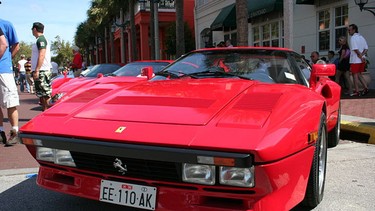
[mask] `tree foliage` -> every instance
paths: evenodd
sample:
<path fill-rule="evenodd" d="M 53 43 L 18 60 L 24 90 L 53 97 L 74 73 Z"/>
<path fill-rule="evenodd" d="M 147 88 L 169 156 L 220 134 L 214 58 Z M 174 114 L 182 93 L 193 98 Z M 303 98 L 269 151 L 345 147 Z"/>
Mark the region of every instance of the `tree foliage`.
<path fill-rule="evenodd" d="M 63 40 L 58 36 L 56 36 L 54 41 L 52 42 L 51 47 L 52 55 L 56 55 L 51 59 L 61 66 L 65 66 L 72 61 L 73 56 L 72 47 L 72 46 L 69 41 L 67 42 Z"/>
<path fill-rule="evenodd" d="M 171 59 L 176 59 L 174 58 L 176 55 L 176 23 L 174 22 L 170 24 L 166 31 L 166 38 L 165 42 L 166 46 L 166 52 Z M 191 51 L 195 49 L 195 40 L 191 30 L 190 29 L 187 23 L 185 21 L 184 28 L 185 48 L 185 52 L 187 52 Z"/>
<path fill-rule="evenodd" d="M 28 44 L 22 41 L 20 43 L 20 48 L 18 52 L 13 59 L 13 63 L 19 62 L 18 61 L 22 58 L 20 58 L 22 54 L 25 55 L 26 58 L 31 57 L 32 49 L 32 44 Z"/>

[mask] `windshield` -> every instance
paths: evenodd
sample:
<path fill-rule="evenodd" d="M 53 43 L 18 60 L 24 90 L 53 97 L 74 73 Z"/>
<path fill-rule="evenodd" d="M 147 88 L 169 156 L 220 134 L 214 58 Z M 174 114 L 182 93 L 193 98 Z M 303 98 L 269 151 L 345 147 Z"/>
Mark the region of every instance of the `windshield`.
<path fill-rule="evenodd" d="M 134 63 L 129 63 L 126 65 L 115 71 L 112 75 L 119 76 L 137 76 L 141 74 L 141 69 L 148 66 L 152 66 L 153 68 L 154 73 L 156 73 L 160 71 L 170 63 L 166 62 L 132 62 Z"/>
<path fill-rule="evenodd" d="M 201 51 L 190 53 L 181 58 L 158 74 L 162 77 L 178 78 L 183 77 L 199 78 L 216 77 L 234 77 L 244 79 L 257 80 L 269 83 L 294 83 L 305 84 L 301 71 L 292 64 L 294 60 L 289 57 L 292 52 L 286 50 L 270 49 L 258 49 L 254 48 L 248 49 L 240 49 L 230 48 L 226 49 Z"/>
<path fill-rule="evenodd" d="M 98 64 L 94 66 L 93 66 L 91 70 L 84 76 L 87 77 L 98 77 L 96 76 L 100 73 L 102 73 L 103 75 L 111 73 L 120 68 L 121 66 L 117 64 Z"/>

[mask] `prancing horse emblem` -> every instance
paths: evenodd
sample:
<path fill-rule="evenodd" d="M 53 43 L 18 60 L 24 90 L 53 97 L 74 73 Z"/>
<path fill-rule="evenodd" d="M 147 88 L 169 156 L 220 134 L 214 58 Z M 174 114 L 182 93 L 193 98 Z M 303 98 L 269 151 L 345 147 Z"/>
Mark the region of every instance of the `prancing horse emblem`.
<path fill-rule="evenodd" d="M 119 170 L 117 171 L 123 174 L 121 175 L 125 175 L 127 171 L 127 167 L 125 163 L 124 165 L 121 160 L 117 158 L 116 157 L 114 164 L 113 162 L 113 166 L 117 169 Z"/>

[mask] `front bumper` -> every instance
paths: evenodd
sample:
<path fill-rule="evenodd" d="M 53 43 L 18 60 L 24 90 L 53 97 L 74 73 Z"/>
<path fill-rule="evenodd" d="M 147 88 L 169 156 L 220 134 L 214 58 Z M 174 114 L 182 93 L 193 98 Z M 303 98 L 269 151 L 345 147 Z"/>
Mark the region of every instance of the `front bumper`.
<path fill-rule="evenodd" d="M 81 170 L 67 167 L 59 167 L 41 162 L 37 183 L 41 186 L 48 189 L 64 193 L 95 200 L 99 200 L 100 194 L 100 185 L 102 179 L 156 187 L 157 189 L 157 201 L 156 210 L 178 210 L 185 211 L 196 210 L 207 211 L 217 210 L 221 211 L 238 210 L 289 210 L 301 201 L 304 197 L 311 164 L 311 159 L 314 152 L 314 147 L 309 148 L 282 160 L 275 162 L 256 166 L 256 188 L 243 188 L 216 186 L 207 186 L 194 184 L 170 182 L 165 182 L 134 178 L 128 178 L 106 174 Z"/>

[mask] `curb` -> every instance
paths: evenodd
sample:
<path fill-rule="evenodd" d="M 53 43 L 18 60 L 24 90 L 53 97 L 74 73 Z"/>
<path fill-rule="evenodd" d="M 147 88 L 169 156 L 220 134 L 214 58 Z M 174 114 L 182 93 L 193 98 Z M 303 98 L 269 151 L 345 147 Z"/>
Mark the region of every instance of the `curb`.
<path fill-rule="evenodd" d="M 0 176 L 11 176 L 25 174 L 25 175 L 27 178 L 32 177 L 39 172 L 39 168 L 23 168 L 21 169 L 14 169 L 0 170 Z"/>
<path fill-rule="evenodd" d="M 345 121 L 343 119 L 340 123 L 340 126 L 342 130 L 352 131 L 360 133 L 368 134 L 370 136 L 368 142 L 368 144 L 375 144 L 375 126 L 370 125 L 366 124 L 363 124 L 359 122 Z"/>

